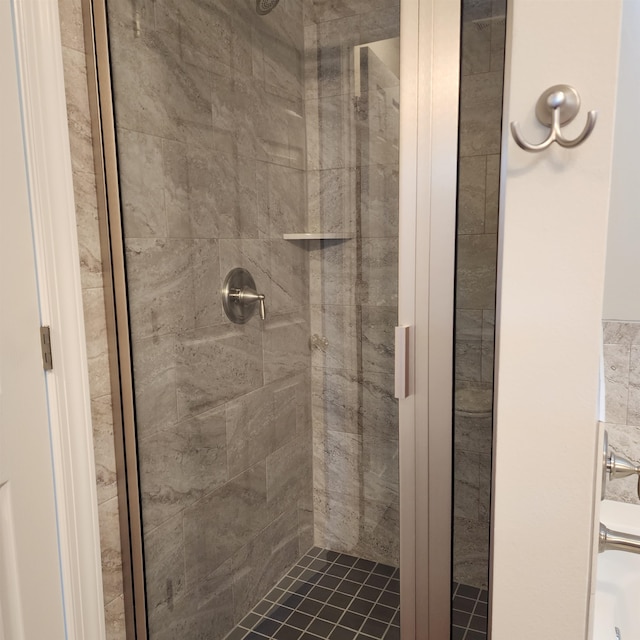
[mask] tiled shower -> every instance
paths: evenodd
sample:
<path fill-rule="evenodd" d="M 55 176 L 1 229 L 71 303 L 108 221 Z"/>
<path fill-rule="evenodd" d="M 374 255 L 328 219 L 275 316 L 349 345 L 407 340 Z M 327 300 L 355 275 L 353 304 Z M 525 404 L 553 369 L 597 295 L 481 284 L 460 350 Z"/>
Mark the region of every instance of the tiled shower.
<path fill-rule="evenodd" d="M 366 578 L 389 581 L 399 562 L 399 515 L 397 407 L 393 395 L 393 328 L 396 323 L 398 233 L 399 1 L 367 3 L 284 0 L 268 15 L 258 15 L 253 0 L 107 0 L 127 281 L 145 563 L 146 604 L 150 638 L 224 638 L 307 553 L 340 555 L 368 565 L 362 583 L 340 576 L 354 604 Z M 233 325 L 225 315 L 219 290 L 227 273 L 236 266 L 249 270 L 266 301 L 266 320 Z M 359 606 L 375 610 L 368 628 L 380 630 L 374 614 L 387 608 L 365 589 Z M 332 622 L 340 634 L 363 615 L 355 611 Z M 379 636 L 396 634 L 399 622 L 392 611 Z M 284 237 L 315 232 L 315 239 Z"/>

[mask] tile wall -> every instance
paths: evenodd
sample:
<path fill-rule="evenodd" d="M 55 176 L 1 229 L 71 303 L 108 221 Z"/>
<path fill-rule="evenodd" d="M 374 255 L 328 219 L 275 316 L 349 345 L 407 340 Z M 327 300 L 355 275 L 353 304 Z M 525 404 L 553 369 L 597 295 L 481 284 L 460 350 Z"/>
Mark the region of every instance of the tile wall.
<path fill-rule="evenodd" d="M 605 427 L 608 433 L 610 449 L 636 462 L 640 462 L 640 322 L 627 322 L 603 321 L 603 343 L 605 394 Z M 638 504 L 637 477 L 627 477 L 607 483 L 606 499 Z"/>
<path fill-rule="evenodd" d="M 492 428 L 493 370 L 500 150 L 505 28 L 505 5 L 499 0 L 463 0 L 459 183 L 457 256 L 455 387 L 454 538 L 454 581 L 486 589 L 488 577 Z"/>
<path fill-rule="evenodd" d="M 311 333 L 317 338 L 312 357 L 315 545 L 396 566 L 399 561 L 398 438 L 397 404 L 393 396 L 393 329 L 397 319 L 399 79 L 371 49 L 363 48 L 354 58 L 354 47 L 399 36 L 399 0 L 379 0 L 368 2 L 309 0 L 305 8 L 305 89 L 307 124 L 307 185 L 310 232 L 344 232 L 350 239 L 308 243 L 310 270 Z M 359 83 L 354 67 L 359 67 Z"/>
<path fill-rule="evenodd" d="M 253 2 L 178 0 L 108 0 L 110 35 L 129 297 L 150 636 L 153 640 L 224 636 L 313 543 L 313 531 L 308 256 L 305 248 L 283 240 L 281 234 L 306 222 L 303 33 L 302 0 L 286 0 L 270 16 L 257 16 Z M 267 319 L 263 324 L 257 315 L 245 325 L 232 324 L 224 314 L 220 294 L 223 278 L 234 267 L 248 268 L 266 299 Z"/>
<path fill-rule="evenodd" d="M 88 98 L 81 0 L 59 0 L 62 47 L 76 212 L 88 361 L 97 484 L 104 600 L 107 640 L 124 640 L 125 634 L 122 568 L 111 397 L 102 269 L 90 116 Z"/>

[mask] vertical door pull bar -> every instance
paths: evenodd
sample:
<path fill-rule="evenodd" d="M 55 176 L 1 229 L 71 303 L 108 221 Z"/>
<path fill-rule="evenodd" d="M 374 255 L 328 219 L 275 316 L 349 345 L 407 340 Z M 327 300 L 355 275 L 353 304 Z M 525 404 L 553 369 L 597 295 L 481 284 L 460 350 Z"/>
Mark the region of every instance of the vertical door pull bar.
<path fill-rule="evenodd" d="M 399 326 L 395 328 L 395 397 L 398 399 L 403 399 L 409 396 L 409 344 L 410 326 Z"/>

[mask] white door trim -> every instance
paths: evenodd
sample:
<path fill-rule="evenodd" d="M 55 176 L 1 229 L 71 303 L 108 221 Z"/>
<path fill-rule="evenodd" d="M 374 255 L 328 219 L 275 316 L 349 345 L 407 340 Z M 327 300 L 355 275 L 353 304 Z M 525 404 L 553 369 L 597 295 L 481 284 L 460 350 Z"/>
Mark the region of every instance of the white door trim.
<path fill-rule="evenodd" d="M 57 0 L 12 0 L 16 39 L 26 157 L 35 241 L 35 251 L 42 322 L 51 327 L 54 370 L 47 374 L 48 397 L 51 416 L 52 450 L 56 488 L 65 612 L 69 640 L 103 640 L 105 635 L 99 531 L 89 388 L 77 235 L 58 10 Z"/>

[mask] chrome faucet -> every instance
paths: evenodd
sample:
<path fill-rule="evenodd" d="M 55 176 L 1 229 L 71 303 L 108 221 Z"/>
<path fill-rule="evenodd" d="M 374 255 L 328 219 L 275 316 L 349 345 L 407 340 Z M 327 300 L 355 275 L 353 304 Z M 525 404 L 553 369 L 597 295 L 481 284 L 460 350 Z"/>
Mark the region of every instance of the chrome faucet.
<path fill-rule="evenodd" d="M 609 529 L 600 522 L 599 533 L 599 552 L 609 551 L 614 550 L 640 554 L 640 536 L 621 532 Z"/>

